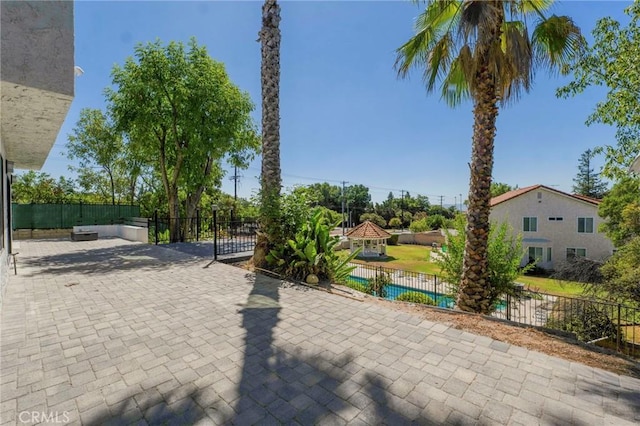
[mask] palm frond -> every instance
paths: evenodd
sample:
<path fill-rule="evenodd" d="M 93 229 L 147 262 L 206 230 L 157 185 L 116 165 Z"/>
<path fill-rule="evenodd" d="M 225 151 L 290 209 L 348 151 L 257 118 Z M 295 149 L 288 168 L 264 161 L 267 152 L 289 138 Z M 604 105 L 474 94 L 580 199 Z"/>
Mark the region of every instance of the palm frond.
<path fill-rule="evenodd" d="M 555 70 L 566 71 L 568 65 L 582 50 L 586 46 L 586 42 L 580 31 L 571 18 L 564 16 L 553 15 L 537 23 L 532 35 L 532 42 L 536 64 L 540 66 L 545 67 L 552 71 Z"/>
<path fill-rule="evenodd" d="M 469 46 L 465 44 L 460 51 L 459 55 L 452 62 L 448 73 L 443 79 L 441 96 L 452 107 L 458 105 L 470 96 L 470 83 L 474 80 L 469 76 L 473 75 L 474 69 L 474 62 L 472 52 Z"/>

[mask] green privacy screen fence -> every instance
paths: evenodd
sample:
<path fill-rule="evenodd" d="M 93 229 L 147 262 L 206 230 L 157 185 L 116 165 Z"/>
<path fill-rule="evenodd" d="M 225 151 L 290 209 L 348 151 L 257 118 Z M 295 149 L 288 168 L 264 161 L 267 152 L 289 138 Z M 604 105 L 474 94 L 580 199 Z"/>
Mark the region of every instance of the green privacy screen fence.
<path fill-rule="evenodd" d="M 125 218 L 140 217 L 140 207 L 133 205 L 87 204 L 82 203 L 78 204 L 20 204 L 12 203 L 12 229 L 62 229 L 85 225 L 99 225 L 123 223 Z"/>

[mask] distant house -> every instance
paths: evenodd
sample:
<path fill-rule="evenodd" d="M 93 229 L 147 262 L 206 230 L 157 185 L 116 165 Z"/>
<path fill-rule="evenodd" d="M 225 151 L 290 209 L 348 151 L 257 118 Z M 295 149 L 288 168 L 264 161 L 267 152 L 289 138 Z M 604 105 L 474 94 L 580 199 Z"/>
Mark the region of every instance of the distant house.
<path fill-rule="evenodd" d="M 614 246 L 606 235 L 598 231 L 598 227 L 604 220 L 598 216 L 599 200 L 575 194 L 570 194 L 542 185 L 535 185 L 511 191 L 491 199 L 491 208 L 490 221 L 495 222 L 508 222 L 515 231 L 523 235 L 523 246 L 526 250 L 523 260 L 523 265 L 532 259 L 537 260 L 537 265 L 546 269 L 552 269 L 561 262 L 572 256 L 586 257 L 596 260 L 602 260 L 612 255 Z"/>

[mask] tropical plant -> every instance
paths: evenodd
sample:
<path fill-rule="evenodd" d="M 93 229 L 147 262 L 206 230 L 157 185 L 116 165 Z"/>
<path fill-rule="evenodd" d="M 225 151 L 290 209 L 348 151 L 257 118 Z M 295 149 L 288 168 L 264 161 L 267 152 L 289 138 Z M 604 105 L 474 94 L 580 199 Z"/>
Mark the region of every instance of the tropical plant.
<path fill-rule="evenodd" d="M 399 295 L 396 299 L 397 301 L 401 301 L 413 303 L 422 304 L 433 306 L 436 305 L 435 301 L 427 295 L 423 293 L 415 291 L 409 291 Z"/>
<path fill-rule="evenodd" d="M 521 274 L 531 268 L 533 264 L 528 265 L 524 268 L 520 267 L 525 252 L 522 246 L 522 235 L 513 236 L 513 231 L 506 222 L 499 224 L 493 224 L 490 228 L 490 234 L 488 238 L 488 270 L 489 274 L 486 297 L 490 304 L 489 313 L 496 309 L 502 297 L 508 295 L 517 298 L 522 296 L 515 285 L 515 281 Z M 451 284 L 453 296 L 458 293 L 463 273 L 466 236 L 464 219 L 458 218 L 454 226 L 455 232 L 445 230 L 448 251 L 437 258 L 436 262 L 441 269 L 442 276 L 445 281 Z"/>
<path fill-rule="evenodd" d="M 494 142 L 499 104 L 515 100 L 521 92 L 529 90 L 536 67 L 559 68 L 564 71 L 570 60 L 584 44 L 584 39 L 571 19 L 565 16 L 545 16 L 543 12 L 554 3 L 550 0 L 473 1 L 469 0 L 427 0 L 425 9 L 416 20 L 415 35 L 397 50 L 396 66 L 400 76 L 405 77 L 413 67 L 424 68 L 423 77 L 428 91 L 433 92 L 440 79 L 442 97 L 451 105 L 459 105 L 464 98 L 472 98 L 474 106 L 474 118 L 470 182 L 469 188 L 467 237 L 457 303 L 459 309 L 483 313 L 492 311 L 491 295 L 492 289 L 487 250 L 490 225 L 489 221 Z M 528 25 L 534 18 L 537 24 L 530 32 Z"/>
<path fill-rule="evenodd" d="M 335 248 L 339 241 L 339 237 L 330 235 L 330 230 L 338 224 L 330 225 L 321 209 L 316 209 L 309 219 L 301 228 L 294 238 L 288 240 L 283 244 L 276 246 L 266 257 L 267 262 L 274 270 L 292 278 L 304 280 L 310 274 L 314 274 L 320 279 L 326 279 L 335 282 L 344 282 L 355 267 L 348 264 L 360 253 L 355 252 L 344 258 L 335 253 Z"/>
<path fill-rule="evenodd" d="M 282 232 L 280 212 L 281 172 L 280 161 L 280 123 L 279 100 L 280 78 L 280 51 L 281 33 L 279 27 L 280 19 L 280 7 L 276 0 L 265 0 L 262 9 L 262 27 L 259 33 L 259 37 L 261 44 L 261 76 L 262 98 L 262 152 L 259 230 L 252 260 L 254 265 L 261 267 L 267 266 L 266 256 L 271 250 L 283 242 L 284 236 Z"/>

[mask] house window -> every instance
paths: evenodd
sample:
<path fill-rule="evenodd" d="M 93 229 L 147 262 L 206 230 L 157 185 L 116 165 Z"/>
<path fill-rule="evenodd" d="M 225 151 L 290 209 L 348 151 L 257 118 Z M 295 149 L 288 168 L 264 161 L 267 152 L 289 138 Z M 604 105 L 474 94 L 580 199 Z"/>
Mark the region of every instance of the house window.
<path fill-rule="evenodd" d="M 578 220 L 578 233 L 593 233 L 593 218 L 589 217 L 579 217 Z"/>
<path fill-rule="evenodd" d="M 547 248 L 547 253 L 546 260 L 547 262 L 551 262 L 552 260 L 552 248 L 550 247 Z"/>
<path fill-rule="evenodd" d="M 563 221 L 563 217 L 549 217 L 548 220 L 551 221 Z"/>
<path fill-rule="evenodd" d="M 586 249 L 582 248 L 567 248 L 566 251 L 566 255 L 567 259 L 573 258 L 576 257 L 586 257 Z"/>
<path fill-rule="evenodd" d="M 528 250 L 529 262 L 534 262 L 541 261 L 543 256 L 543 248 L 541 247 L 529 247 Z"/>
<path fill-rule="evenodd" d="M 523 231 L 526 232 L 537 232 L 537 218 L 535 217 L 524 217 L 523 220 Z"/>

